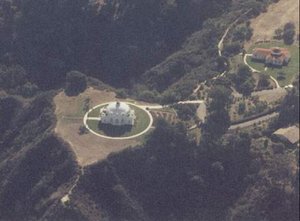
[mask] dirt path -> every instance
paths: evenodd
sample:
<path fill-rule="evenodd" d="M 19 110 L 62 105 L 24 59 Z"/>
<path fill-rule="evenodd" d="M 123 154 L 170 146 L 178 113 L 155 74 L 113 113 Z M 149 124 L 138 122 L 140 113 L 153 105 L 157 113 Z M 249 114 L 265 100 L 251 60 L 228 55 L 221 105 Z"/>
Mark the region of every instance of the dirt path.
<path fill-rule="evenodd" d="M 61 202 L 64 204 L 68 203 L 70 201 L 70 197 L 72 193 L 72 191 L 76 188 L 81 177 L 82 176 L 84 175 L 84 168 L 82 167 L 80 167 L 80 172 L 77 176 L 73 184 L 66 195 L 61 199 Z"/>
<path fill-rule="evenodd" d="M 245 54 L 243 59 L 244 63 L 244 64 L 248 66 L 252 72 L 256 72 L 259 73 L 262 72 L 258 70 L 253 68 L 252 66 L 248 64 L 247 59 L 247 57 L 252 57 L 252 54 Z M 276 86 L 276 88 L 281 88 L 278 82 L 274 77 L 270 75 L 271 80 L 274 81 L 274 82 Z"/>
<path fill-rule="evenodd" d="M 219 56 L 222 56 L 223 44 L 223 43 L 229 32 L 232 27 L 239 21 L 241 17 L 249 13 L 252 9 L 250 9 L 248 10 L 237 18 L 233 23 L 231 23 L 225 31 L 220 40 L 218 44 L 218 52 Z"/>

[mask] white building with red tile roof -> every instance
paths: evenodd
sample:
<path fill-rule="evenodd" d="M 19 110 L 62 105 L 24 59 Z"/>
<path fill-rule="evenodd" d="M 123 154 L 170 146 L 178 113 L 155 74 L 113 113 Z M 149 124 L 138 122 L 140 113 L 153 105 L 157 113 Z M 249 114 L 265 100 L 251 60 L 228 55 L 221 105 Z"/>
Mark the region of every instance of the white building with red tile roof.
<path fill-rule="evenodd" d="M 265 48 L 256 48 L 253 50 L 252 57 L 253 60 L 264 62 L 267 65 L 271 65 L 280 66 L 287 65 L 291 57 L 289 52 L 288 49 L 284 48 L 274 47 L 269 49 Z"/>

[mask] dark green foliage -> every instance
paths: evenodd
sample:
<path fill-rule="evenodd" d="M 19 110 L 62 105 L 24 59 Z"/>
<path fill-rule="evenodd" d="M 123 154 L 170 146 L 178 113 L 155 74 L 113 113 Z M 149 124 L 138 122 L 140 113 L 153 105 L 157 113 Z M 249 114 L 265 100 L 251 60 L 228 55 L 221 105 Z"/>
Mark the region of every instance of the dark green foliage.
<path fill-rule="evenodd" d="M 233 80 L 236 86 L 236 89 L 240 92 L 246 96 L 250 95 L 253 90 L 254 90 L 255 84 L 254 77 L 253 79 L 251 71 L 248 66 L 244 65 L 241 65 L 238 69 L 236 74 L 233 76 Z"/>
<path fill-rule="evenodd" d="M 128 149 L 119 154 L 110 156 L 107 161 L 89 168 L 81 181 L 79 188 L 84 188 L 96 203 L 109 211 L 110 220 L 121 220 L 125 217 L 130 220 L 153 220 L 157 221 L 190 220 L 208 220 L 221 221 L 225 220 L 226 210 L 231 204 L 244 190 L 246 185 L 243 180 L 247 173 L 251 159 L 249 151 L 250 147 L 250 138 L 246 135 L 232 136 L 222 144 L 211 146 L 205 152 L 198 149 L 205 149 L 188 140 L 183 125 L 172 126 L 164 121 L 160 120 L 151 136 L 142 148 Z"/>
<path fill-rule="evenodd" d="M 87 79 L 85 75 L 77 71 L 70 71 L 72 72 L 68 72 L 66 76 L 66 84 L 65 93 L 69 96 L 75 96 L 79 94 L 80 93 L 84 92 L 87 87 Z"/>
<path fill-rule="evenodd" d="M 240 115 L 244 113 L 246 109 L 246 105 L 245 102 L 240 102 L 238 106 L 238 114 Z"/>
<path fill-rule="evenodd" d="M 278 120 L 278 127 L 281 127 L 286 126 L 290 124 L 298 123 L 299 121 L 299 90 L 298 88 L 294 88 L 293 90 L 288 93 L 283 102 L 280 106 L 280 114 Z"/>
<path fill-rule="evenodd" d="M 3 97 L 5 98 L 0 98 L 0 138 L 1 138 L 6 130 L 7 129 L 9 128 L 10 124 L 10 123 L 18 110 L 18 108 L 21 108 L 21 102 L 14 98 L 10 97 Z"/>
<path fill-rule="evenodd" d="M 242 42 L 245 41 L 250 40 L 251 36 L 252 36 L 252 32 L 253 30 L 248 26 L 239 26 L 236 28 L 235 29 L 233 33 L 233 41 L 238 41 Z"/>
<path fill-rule="evenodd" d="M 226 132 L 230 125 L 230 118 L 228 113 L 229 112 L 224 109 L 219 110 L 221 111 L 214 111 L 210 112 L 204 125 L 203 126 L 204 132 L 205 132 L 203 136 L 204 136 L 209 140 L 212 142 L 216 141 L 216 139 L 218 139 Z"/>
<path fill-rule="evenodd" d="M 212 99 L 209 105 L 209 110 L 212 111 L 217 111 L 226 108 L 228 108 L 231 102 L 231 90 L 224 86 L 220 85 L 213 86 L 209 93 L 209 98 L 211 98 Z"/>
<path fill-rule="evenodd" d="M 37 85 L 29 82 L 26 82 L 25 84 L 17 88 L 17 90 L 18 94 L 22 95 L 24 97 L 29 98 L 27 97 L 32 97 L 37 94 L 37 93 L 39 89 Z"/>
<path fill-rule="evenodd" d="M 27 75 L 26 72 L 21 66 L 17 65 L 8 66 L 4 65 L 0 65 L 0 87 L 6 89 L 13 89 L 26 83 L 27 79 Z"/>
<path fill-rule="evenodd" d="M 26 217 L 37 217 L 41 216 L 47 207 L 41 204 L 42 200 L 47 198 L 63 183 L 68 181 L 74 174 L 74 165 L 66 148 L 62 146 L 60 142 L 54 136 L 44 137 L 44 140 L 36 144 L 37 145 L 32 144 L 31 149 L 14 163 L 16 164 L 11 169 L 12 173 L 6 175 L 6 179 L 2 180 L 0 199 L 0 218 L 8 220 L 26 220 Z"/>
<path fill-rule="evenodd" d="M 284 43 L 289 45 L 293 44 L 294 40 L 295 32 L 295 25 L 291 22 L 289 22 L 285 24 L 283 31 L 283 35 L 282 35 L 284 42 Z"/>
<path fill-rule="evenodd" d="M 216 85 L 210 90 L 209 95 L 210 103 L 209 101 L 208 109 L 209 113 L 207 117 L 206 121 L 203 126 L 203 142 L 215 142 L 220 139 L 222 135 L 226 132 L 230 125 L 230 118 L 228 112 L 228 108 L 230 107 L 231 101 L 231 90 L 222 85 Z"/>
<path fill-rule="evenodd" d="M 39 88 L 35 84 L 30 82 L 28 79 L 28 75 L 25 70 L 24 68 L 19 65 L 11 64 L 13 65 L 0 65 L 0 88 L 2 88 L 8 92 L 6 93 L 15 94 L 19 94 L 23 96 L 24 97 L 31 97 L 35 95 L 38 92 Z"/>
<path fill-rule="evenodd" d="M 224 53 L 226 56 L 230 56 L 238 54 L 241 50 L 241 45 L 237 42 L 232 42 L 234 43 L 226 44 L 224 47 Z"/>
<path fill-rule="evenodd" d="M 83 125 L 79 127 L 79 132 L 78 130 L 79 135 L 83 135 L 88 133 L 89 132 L 87 128 Z"/>
<path fill-rule="evenodd" d="M 126 99 L 128 96 L 128 95 L 125 89 L 118 89 L 116 92 L 116 98 Z"/>
<path fill-rule="evenodd" d="M 207 18 L 218 16 L 230 5 L 228 0 L 221 2 L 217 0 L 209 1 L 176 1 L 156 0 L 144 2 L 138 1 L 125 2 L 120 0 L 108 1 L 98 12 L 96 4 L 91 3 L 87 0 L 47 1 L 40 0 L 36 1 L 27 0 L 20 4 L 16 28 L 16 46 L 19 51 L 18 58 L 23 64 L 27 64 L 31 74 L 41 88 L 48 88 L 58 85 L 64 78 L 65 73 L 71 69 L 83 70 L 91 75 L 115 86 L 129 86 L 130 81 L 138 77 L 144 72 L 178 49 L 187 36 L 196 30 L 200 29 L 202 24 Z M 176 75 L 182 75 L 184 67 L 180 64 L 170 65 L 170 71 Z"/>
<path fill-rule="evenodd" d="M 59 221 L 89 221 L 88 218 L 84 217 L 82 213 L 77 209 L 73 207 L 60 206 L 55 212 L 55 214 L 52 214 L 46 218 L 48 218 L 48 220 Z M 106 220 L 102 219 L 104 220 L 102 221 L 108 221 Z"/>
<path fill-rule="evenodd" d="M 76 164 L 71 153 L 64 143 L 51 133 L 53 125 L 55 121 L 52 105 L 53 94 L 41 94 L 25 106 L 11 97 L 0 99 L 1 122 L 0 151 L 0 159 L 1 163 L 0 168 L 0 220 L 14 220 L 18 221 L 29 220 L 37 220 L 43 216 L 48 207 L 54 203 L 54 198 L 49 197 L 63 184 L 68 182 L 76 174 Z"/>
<path fill-rule="evenodd" d="M 5 54 L 9 52 L 12 48 L 13 42 L 13 34 L 14 14 L 14 9 L 13 9 L 11 1 L 7 0 L 4 0 L 0 2 L 0 58 Z"/>
<path fill-rule="evenodd" d="M 268 75 L 264 73 L 260 73 L 259 75 L 259 79 L 258 82 L 257 87 L 259 90 L 268 88 L 270 85 L 269 79 L 270 79 L 269 75 Z"/>
<path fill-rule="evenodd" d="M 172 106 L 175 108 L 175 109 L 177 113 L 179 118 L 182 120 L 187 121 L 193 119 L 196 115 L 197 105 L 191 104 L 176 104 Z"/>

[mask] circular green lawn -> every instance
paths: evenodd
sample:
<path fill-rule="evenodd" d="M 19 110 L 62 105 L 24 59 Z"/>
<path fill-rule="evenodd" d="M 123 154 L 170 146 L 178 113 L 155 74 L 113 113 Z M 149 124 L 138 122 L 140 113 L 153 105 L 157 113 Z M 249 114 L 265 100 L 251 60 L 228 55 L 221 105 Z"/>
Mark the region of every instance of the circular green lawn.
<path fill-rule="evenodd" d="M 134 105 L 129 104 L 127 103 L 135 112 L 136 117 L 135 122 L 133 126 L 128 125 L 120 126 L 115 126 L 107 124 L 102 124 L 99 120 L 95 119 L 89 119 L 92 118 L 97 118 L 99 117 L 100 109 L 106 106 L 107 104 L 100 105 L 90 111 L 87 115 L 86 124 L 88 125 L 89 129 L 98 134 L 109 137 L 118 137 L 122 138 L 134 136 L 141 133 L 149 128 L 150 122 L 151 124 L 151 119 L 148 112 Z"/>

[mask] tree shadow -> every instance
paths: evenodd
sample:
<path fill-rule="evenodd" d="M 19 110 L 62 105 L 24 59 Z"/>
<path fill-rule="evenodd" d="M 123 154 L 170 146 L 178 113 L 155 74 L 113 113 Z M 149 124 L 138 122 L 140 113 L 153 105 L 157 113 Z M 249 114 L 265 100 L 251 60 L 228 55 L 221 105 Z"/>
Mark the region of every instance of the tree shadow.
<path fill-rule="evenodd" d="M 115 125 L 101 123 L 101 120 L 98 124 L 98 129 L 102 131 L 105 135 L 113 137 L 119 137 L 125 134 L 126 133 L 131 131 L 132 127 L 132 125 L 125 125 L 113 126 Z"/>

